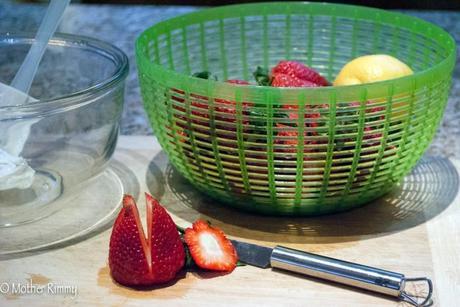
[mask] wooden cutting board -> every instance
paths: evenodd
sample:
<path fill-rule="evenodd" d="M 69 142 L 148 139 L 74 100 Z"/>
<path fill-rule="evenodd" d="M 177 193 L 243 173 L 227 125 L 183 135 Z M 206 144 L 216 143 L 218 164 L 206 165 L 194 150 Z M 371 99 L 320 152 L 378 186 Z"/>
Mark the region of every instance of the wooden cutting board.
<path fill-rule="evenodd" d="M 113 163 L 126 185 L 125 190 L 138 198 L 140 205 L 144 202 L 143 192 L 148 191 L 161 200 L 178 224 L 186 227 L 197 218 L 205 218 L 220 227 L 231 237 L 270 246 L 278 244 L 403 273 L 407 276 L 428 276 L 433 279 L 435 287 L 434 301 L 436 306 L 460 306 L 460 197 L 458 193 L 458 177 L 453 166 L 460 171 L 460 162 L 437 159 L 425 159 L 395 192 L 376 202 L 350 212 L 313 218 L 267 217 L 240 212 L 220 205 L 198 193 L 169 165 L 167 158 L 154 137 L 136 136 L 121 136 Z M 74 241 L 63 247 L 19 257 L 12 257 L 0 260 L 0 305 L 34 306 L 71 305 L 99 306 L 149 305 L 154 306 L 231 306 L 235 305 L 274 306 L 399 306 L 404 304 L 383 296 L 281 272 L 247 266 L 237 268 L 233 273 L 226 275 L 202 272 L 184 272 L 176 281 L 166 286 L 139 291 L 119 286 L 111 280 L 107 263 L 110 224 L 95 231 L 86 240 Z M 1 294 L 2 286 L 13 282 L 36 285 L 69 285 L 77 288 L 77 295 L 48 293 L 31 295 Z"/>

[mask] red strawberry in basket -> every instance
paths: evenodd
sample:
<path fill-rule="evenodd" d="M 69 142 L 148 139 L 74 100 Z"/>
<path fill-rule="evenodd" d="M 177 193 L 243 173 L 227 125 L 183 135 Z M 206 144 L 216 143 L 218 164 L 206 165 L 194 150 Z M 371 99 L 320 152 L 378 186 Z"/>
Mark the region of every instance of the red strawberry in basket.
<path fill-rule="evenodd" d="M 365 140 L 369 140 L 369 142 L 362 145 L 367 146 L 374 146 L 379 145 L 383 136 L 383 134 L 382 133 L 378 133 L 376 132 L 372 133 L 375 129 L 368 126 L 366 127 L 364 127 L 365 135 L 364 133 L 363 139 Z"/>
<path fill-rule="evenodd" d="M 203 131 L 208 132 L 209 124 L 209 98 L 203 95 L 192 93 L 190 94 L 191 104 L 191 110 L 192 122 L 197 125 L 197 129 L 200 129 L 199 125 Z M 215 119 L 221 121 L 236 123 L 236 102 L 231 100 L 221 99 L 215 99 Z M 179 103 L 174 104 L 173 108 L 181 112 L 184 115 L 175 115 L 176 118 L 180 119 L 184 122 L 187 120 L 185 114 L 186 114 L 185 101 L 185 92 L 177 89 L 172 89 L 171 99 Z M 217 80 L 216 77 L 208 72 L 193 73 L 193 76 L 204 79 L 212 79 Z M 182 129 L 178 132 L 180 140 L 186 140 L 182 137 L 187 137 L 187 133 L 183 130 L 187 128 L 187 125 L 183 123 L 176 124 Z M 241 85 L 247 85 L 250 83 L 244 80 L 232 79 L 225 82 Z M 224 129 L 228 129 L 229 127 L 225 125 L 222 125 Z M 244 106 L 248 106 L 250 104 L 242 102 Z M 249 122 L 245 119 L 242 123 L 246 124 Z"/>
<path fill-rule="evenodd" d="M 280 62 L 270 71 L 274 82 L 277 78 L 280 84 L 288 84 L 288 81 L 299 84 L 304 84 L 302 85 L 283 85 L 284 87 L 291 86 L 297 87 L 302 86 L 327 86 L 331 84 L 316 71 L 300 62 L 294 61 L 289 61 L 285 60 Z M 303 83 L 298 81 L 302 79 Z M 289 76 L 291 78 L 285 77 L 285 76 Z M 278 86 L 274 85 L 272 82 L 272 86 Z M 282 78 L 281 75 L 284 75 Z"/>
<path fill-rule="evenodd" d="M 385 107 L 383 106 L 373 106 L 372 108 L 373 103 L 374 105 L 375 103 L 371 101 L 366 101 L 366 108 L 365 112 L 368 113 L 374 113 L 381 112 L 385 110 Z M 349 103 L 350 106 L 355 108 L 359 108 L 361 104 L 361 103 L 356 101 L 354 102 Z M 384 115 L 382 115 L 378 118 L 383 119 L 384 119 Z M 371 106 L 371 107 L 370 109 L 369 106 Z"/>
<path fill-rule="evenodd" d="M 275 87 L 316 87 L 329 85 L 328 81 L 313 69 L 299 62 L 293 61 L 281 61 L 271 70 L 271 78 L 272 80 L 271 85 Z M 282 108 L 291 110 L 289 113 L 289 118 L 294 119 L 298 119 L 298 114 L 295 110 L 299 109 L 297 104 L 287 105 L 285 104 Z M 316 118 L 320 117 L 320 113 L 305 112 L 305 118 Z M 317 126 L 313 121 L 312 126 Z"/>
<path fill-rule="evenodd" d="M 289 153 L 297 153 L 297 148 L 299 137 L 299 132 L 297 131 L 297 127 L 293 127 L 277 123 L 276 125 L 279 129 L 277 136 L 275 140 L 275 144 L 279 144 L 284 145 L 282 149 L 278 149 L 278 151 Z M 308 134 L 305 130 L 304 135 L 304 145 L 309 145 L 316 144 L 319 142 L 309 139 L 308 138 Z M 313 152 L 313 149 L 308 149 L 304 147 L 304 153 Z M 305 161 L 309 159 L 308 156 L 304 156 Z"/>
<path fill-rule="evenodd" d="M 328 81 L 313 69 L 299 62 L 293 61 L 281 61 L 271 70 L 271 76 L 272 80 L 271 85 L 277 87 L 316 87 L 329 85 Z M 320 113 L 312 110 L 316 108 L 325 108 L 328 106 L 321 105 L 316 106 L 306 106 L 304 119 L 310 119 L 305 122 L 306 127 L 318 127 L 319 125 L 317 120 L 321 117 Z M 294 101 L 293 104 L 283 104 L 282 108 L 290 111 L 288 112 L 289 119 L 298 120 L 298 104 Z M 283 143 L 287 145 L 297 145 L 297 141 L 293 139 L 294 140 L 277 140 L 278 143 Z M 277 136 L 285 136 L 286 134 L 297 135 L 297 131 L 287 132 L 280 131 Z M 293 147 L 289 152 L 295 152 L 297 148 Z M 316 133 L 312 131 L 311 135 L 316 135 Z M 279 128 L 285 125 L 278 125 Z M 311 141 L 307 143 L 316 143 Z"/>
<path fill-rule="evenodd" d="M 235 84 L 242 85 L 249 85 L 250 83 L 248 81 L 236 79 L 230 79 L 224 82 Z"/>
<path fill-rule="evenodd" d="M 285 74 L 273 74 L 272 79 L 272 83 L 270 84 L 274 87 L 318 87 L 319 85 L 313 82 L 306 80 L 297 78 L 297 77 Z"/>
<path fill-rule="evenodd" d="M 215 98 L 214 103 L 214 116 L 216 128 L 228 131 L 236 131 L 237 114 L 236 101 L 229 99 Z M 194 117 L 192 121 L 196 124 L 201 126 L 203 133 L 209 133 L 209 128 L 210 124 L 209 119 L 209 98 L 201 95 L 191 94 L 192 100 L 191 104 L 193 109 L 191 113 Z M 243 102 L 243 118 L 242 123 L 246 126 L 249 122 L 247 118 L 244 118 L 247 113 L 246 109 L 251 103 Z M 243 80 L 232 79 L 225 82 L 240 85 L 248 85 L 249 83 Z M 220 135 L 220 131 L 216 133 L 224 139 L 233 139 L 237 137 L 227 133 Z M 198 130 L 201 127 L 197 127 Z"/>
<path fill-rule="evenodd" d="M 191 93 L 190 96 L 192 100 L 191 103 L 192 109 L 191 114 L 196 117 L 194 122 L 204 124 L 202 125 L 209 126 L 207 121 L 209 118 L 209 98 L 205 96 L 197 94 Z M 216 120 L 231 122 L 236 122 L 236 102 L 231 100 L 223 99 L 215 99 L 215 112 L 217 113 L 215 116 Z M 205 79 L 209 79 L 213 76 L 208 72 L 202 72 L 196 73 L 192 76 Z M 240 85 L 248 85 L 249 82 L 242 80 L 235 79 L 231 79 L 224 82 Z M 176 97 L 172 99 L 178 101 L 183 102 L 186 101 L 182 98 Z M 250 104 L 242 102 L 244 106 L 248 106 Z M 180 108 L 181 112 L 185 112 L 185 108 Z M 216 79 L 215 77 L 212 79 Z M 228 116 L 225 114 L 229 114 Z"/>
<path fill-rule="evenodd" d="M 236 112 L 237 114 L 236 106 L 236 102 L 231 100 L 223 99 L 215 99 L 216 106 L 214 111 L 229 114 L 232 116 L 215 115 L 216 119 L 229 122 L 236 122 Z M 225 82 L 240 85 L 249 85 L 249 82 L 242 80 L 232 79 Z M 243 114 L 245 114 L 244 108 L 249 106 L 252 104 L 247 102 L 243 102 Z M 243 118 L 243 124 L 248 124 L 248 120 Z M 222 106 L 223 103 L 227 106 Z"/>
<path fill-rule="evenodd" d="M 215 101 L 216 103 L 227 104 L 229 105 L 229 107 L 223 106 L 224 107 L 218 106 L 216 107 L 216 111 L 226 112 L 231 114 L 235 114 L 236 112 L 236 102 L 234 101 L 223 99 L 216 99 Z M 249 85 L 250 83 L 244 80 L 232 79 L 231 79 L 224 82 L 234 84 L 241 85 Z M 245 106 L 249 105 L 249 103 L 243 102 L 244 107 Z"/>
<path fill-rule="evenodd" d="M 184 238 L 188 246 L 192 257 L 195 262 L 199 267 L 210 270 L 223 271 L 232 272 L 237 265 L 238 257 L 236 251 L 231 242 L 227 239 L 225 235 L 219 228 L 210 226 L 208 223 L 202 220 L 198 220 L 193 224 L 193 228 L 186 228 Z"/>
<path fill-rule="evenodd" d="M 281 149 L 282 152 L 295 153 L 297 152 L 298 138 L 299 135 L 297 130 L 294 130 L 294 128 L 286 125 L 281 124 L 277 124 L 277 127 L 281 129 L 277 132 L 277 138 L 275 139 L 275 143 L 278 144 L 287 145 Z"/>
<path fill-rule="evenodd" d="M 384 127 L 381 123 L 372 123 L 384 120 L 385 115 L 381 113 L 385 110 L 385 106 L 372 106 L 377 103 L 370 101 L 366 101 L 366 109 L 365 111 L 367 119 L 366 120 L 366 125 L 364 128 L 364 133 L 363 140 L 370 140 L 362 145 L 365 146 L 375 146 L 379 144 L 383 135 L 381 132 L 376 132 L 372 133 L 373 131 L 378 129 L 378 126 Z M 355 108 L 359 108 L 361 104 L 360 102 L 351 102 L 348 106 Z M 374 113 L 379 113 L 382 115 L 370 117 Z"/>
<path fill-rule="evenodd" d="M 172 280 L 180 269 L 184 266 L 185 258 L 185 253 L 183 245 L 175 225 L 168 213 L 152 196 L 146 194 L 147 206 L 147 236 L 145 236 L 139 217 L 139 213 L 134 199 L 126 194 L 123 199 L 123 206 L 114 224 L 110 240 L 109 257 L 109 265 L 112 277 L 120 284 L 131 286 L 143 286 L 164 283 Z"/>

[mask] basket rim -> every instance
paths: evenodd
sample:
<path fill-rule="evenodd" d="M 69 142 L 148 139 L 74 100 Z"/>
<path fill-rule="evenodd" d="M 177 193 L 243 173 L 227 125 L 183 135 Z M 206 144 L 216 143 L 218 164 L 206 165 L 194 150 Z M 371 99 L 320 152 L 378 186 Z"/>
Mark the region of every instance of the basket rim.
<path fill-rule="evenodd" d="M 137 38 L 135 42 L 135 50 L 138 67 L 143 67 L 139 72 L 144 69 L 156 75 L 161 75 L 166 82 L 168 78 L 174 79 L 175 85 L 182 84 L 189 88 L 200 88 L 205 92 L 214 87 L 224 90 L 233 90 L 240 88 L 273 94 L 283 94 L 303 95 L 308 94 L 315 98 L 329 95 L 338 91 L 342 93 L 371 92 L 382 92 L 382 89 L 414 87 L 420 82 L 436 80 L 436 77 L 445 78 L 447 69 L 451 73 L 455 65 L 456 55 L 456 44 L 454 38 L 441 27 L 417 17 L 396 12 L 362 6 L 344 4 L 300 2 L 259 2 L 257 3 L 234 4 L 205 9 L 177 16 L 157 23 L 144 30 Z M 252 12 L 262 16 L 269 11 L 275 10 L 279 13 L 282 8 L 284 14 L 305 6 L 309 7 L 310 12 L 320 12 L 326 15 L 340 17 L 347 17 L 346 13 L 352 13 L 356 19 L 371 20 L 376 17 L 381 24 L 397 24 L 403 28 L 430 38 L 444 47 L 448 52 L 447 56 L 431 67 L 408 76 L 363 84 L 319 87 L 274 87 L 254 85 L 241 85 L 194 77 L 174 70 L 153 62 L 149 60 L 148 56 L 142 49 L 148 42 L 148 35 L 160 35 L 175 29 L 180 29 L 190 24 L 198 23 L 232 17 L 253 16 Z"/>

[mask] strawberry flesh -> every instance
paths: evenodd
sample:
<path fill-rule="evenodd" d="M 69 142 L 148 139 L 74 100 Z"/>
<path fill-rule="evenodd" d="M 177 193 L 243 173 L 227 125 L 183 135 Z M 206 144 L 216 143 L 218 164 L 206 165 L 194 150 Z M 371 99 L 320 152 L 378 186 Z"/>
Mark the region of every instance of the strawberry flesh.
<path fill-rule="evenodd" d="M 118 283 L 129 286 L 146 286 L 168 282 L 173 279 L 179 270 L 183 267 L 185 260 L 185 251 L 174 223 L 163 207 L 147 193 L 147 214 L 148 238 L 144 233 L 136 204 L 132 196 L 125 195 L 123 199 L 123 207 L 114 224 L 110 240 L 109 255 L 109 265 L 112 276 Z"/>
<path fill-rule="evenodd" d="M 236 251 L 231 242 L 227 239 L 225 235 L 219 228 L 210 226 L 208 223 L 202 220 L 198 220 L 193 224 L 193 228 L 186 228 L 184 238 L 188 246 L 191 255 L 196 264 L 201 268 L 210 270 L 232 272 L 236 266 L 238 259 Z"/>

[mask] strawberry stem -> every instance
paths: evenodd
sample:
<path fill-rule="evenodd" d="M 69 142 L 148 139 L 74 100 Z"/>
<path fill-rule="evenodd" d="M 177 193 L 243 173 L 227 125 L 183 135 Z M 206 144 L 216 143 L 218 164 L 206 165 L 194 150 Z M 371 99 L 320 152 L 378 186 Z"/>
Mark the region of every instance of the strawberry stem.
<path fill-rule="evenodd" d="M 184 248 L 185 252 L 185 263 L 184 267 L 188 269 L 194 269 L 198 268 L 198 267 L 192 257 L 188 246 L 186 243 L 186 242 L 183 241 Z"/>

